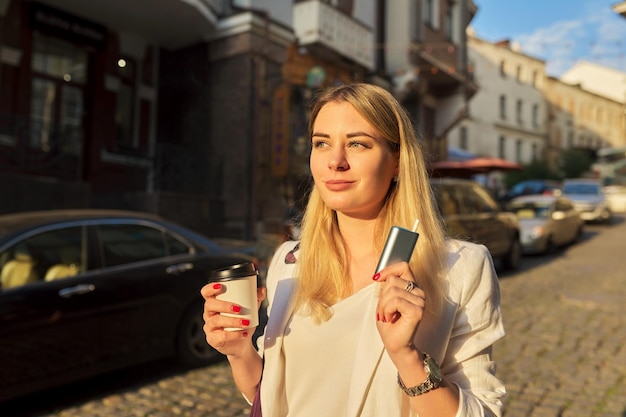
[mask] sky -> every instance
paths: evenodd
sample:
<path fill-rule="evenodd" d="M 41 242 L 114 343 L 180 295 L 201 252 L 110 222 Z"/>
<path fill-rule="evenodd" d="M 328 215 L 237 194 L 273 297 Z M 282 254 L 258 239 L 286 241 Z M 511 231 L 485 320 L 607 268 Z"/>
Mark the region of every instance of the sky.
<path fill-rule="evenodd" d="M 492 42 L 507 39 L 519 45 L 523 53 L 545 61 L 547 74 L 558 78 L 578 61 L 582 60 L 626 72 L 626 19 L 613 11 L 611 6 L 622 0 L 473 0 L 478 7 L 478 11 L 470 24 L 474 29 L 478 38 Z"/>

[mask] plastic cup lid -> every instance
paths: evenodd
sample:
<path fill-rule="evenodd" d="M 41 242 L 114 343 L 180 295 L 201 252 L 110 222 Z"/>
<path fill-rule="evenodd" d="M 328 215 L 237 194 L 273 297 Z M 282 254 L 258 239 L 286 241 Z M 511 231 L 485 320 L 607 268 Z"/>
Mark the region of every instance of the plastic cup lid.
<path fill-rule="evenodd" d="M 255 268 L 254 264 L 250 262 L 243 263 L 234 265 L 223 268 L 217 269 L 212 271 L 210 275 L 210 281 L 218 281 L 234 279 L 247 277 L 253 275 L 258 275 L 259 271 Z"/>

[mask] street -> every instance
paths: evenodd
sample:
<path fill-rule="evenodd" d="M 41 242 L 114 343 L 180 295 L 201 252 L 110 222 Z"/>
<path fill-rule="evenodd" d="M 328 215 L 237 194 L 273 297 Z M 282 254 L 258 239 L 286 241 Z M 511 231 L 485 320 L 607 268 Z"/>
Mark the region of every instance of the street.
<path fill-rule="evenodd" d="M 503 415 L 509 417 L 626 417 L 626 301 L 626 223 L 624 215 L 618 215 L 611 226 L 588 225 L 581 241 L 552 255 L 524 257 L 521 270 L 514 273 L 500 273 L 502 307 L 507 337 L 494 346 L 494 358 L 498 365 L 498 375 L 506 384 L 508 392 Z M 112 417 L 149 416 L 243 416 L 248 414 L 248 407 L 232 383 L 227 362 L 222 361 L 205 368 L 190 370 L 180 369 L 166 360 L 127 370 L 5 404 L 0 410 L 0 416 Z"/>

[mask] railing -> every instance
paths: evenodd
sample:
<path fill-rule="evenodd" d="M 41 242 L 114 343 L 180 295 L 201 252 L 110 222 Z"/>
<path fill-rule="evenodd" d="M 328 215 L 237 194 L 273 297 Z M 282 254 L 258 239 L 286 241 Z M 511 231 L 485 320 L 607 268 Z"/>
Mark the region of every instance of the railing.
<path fill-rule="evenodd" d="M 319 44 L 369 69 L 374 69 L 374 34 L 373 30 L 328 4 L 319 0 L 311 0 L 295 3 L 293 7 L 293 23 L 300 46 Z"/>

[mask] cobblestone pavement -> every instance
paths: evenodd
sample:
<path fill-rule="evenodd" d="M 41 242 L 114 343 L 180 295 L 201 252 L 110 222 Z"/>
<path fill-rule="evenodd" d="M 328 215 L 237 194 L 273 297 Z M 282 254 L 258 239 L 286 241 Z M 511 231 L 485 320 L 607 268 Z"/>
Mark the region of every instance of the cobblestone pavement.
<path fill-rule="evenodd" d="M 504 412 L 504 417 L 626 417 L 626 250 L 626 223 L 621 215 L 612 226 L 589 226 L 581 242 L 554 255 L 525 258 L 521 272 L 500 274 L 503 313 L 508 336 L 494 347 L 494 357 L 498 364 L 498 374 L 506 383 L 508 392 Z M 220 362 L 206 368 L 176 372 L 121 387 L 114 386 L 96 394 L 85 394 L 80 398 L 44 405 L 37 412 L 10 414 L 0 412 L 0 416 L 24 415 L 42 417 L 115 417 L 215 416 L 236 417 L 249 415 L 247 405 L 233 385 L 227 363 Z M 39 396 L 32 396 L 24 401 L 37 403 Z"/>
<path fill-rule="evenodd" d="M 508 392 L 504 416 L 512 417 L 626 417 L 626 224 L 621 216 L 618 223 L 609 227 L 593 226 L 588 228 L 584 241 L 569 248 L 553 259 L 517 274 L 501 278 L 502 302 L 507 337 L 495 347 L 494 357 L 498 364 L 498 373 L 506 383 Z"/>

